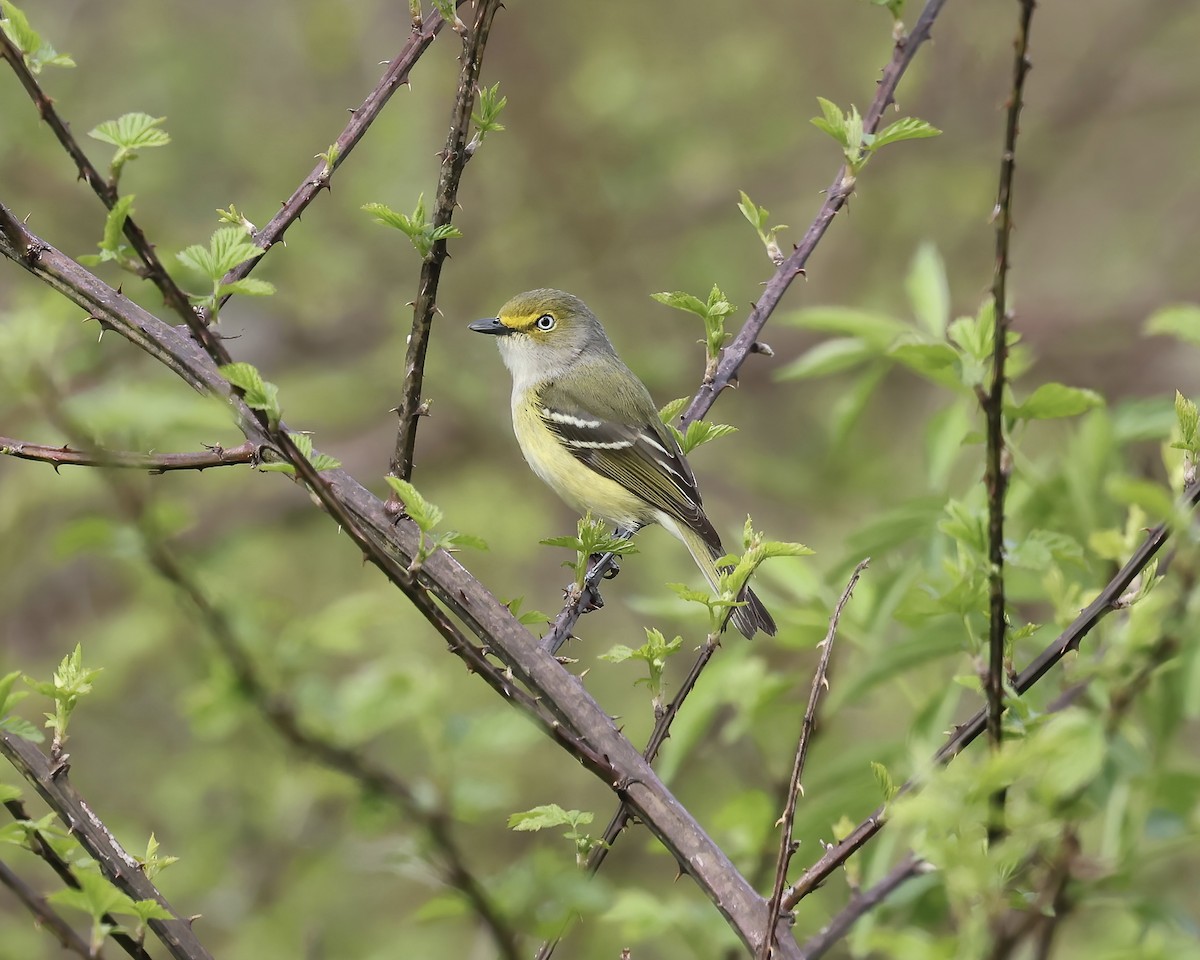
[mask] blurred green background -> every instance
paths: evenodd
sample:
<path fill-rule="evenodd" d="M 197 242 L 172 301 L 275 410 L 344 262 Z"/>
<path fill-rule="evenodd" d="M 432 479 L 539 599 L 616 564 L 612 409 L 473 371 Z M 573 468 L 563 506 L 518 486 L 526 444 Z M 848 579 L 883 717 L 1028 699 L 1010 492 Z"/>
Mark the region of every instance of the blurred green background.
<path fill-rule="evenodd" d="M 425 375 L 433 415 L 421 423 L 414 481 L 457 528 L 486 538 L 492 550 L 462 559 L 500 598 L 553 612 L 569 575 L 539 539 L 569 532 L 575 519 L 525 468 L 508 425 L 508 379 L 491 342 L 465 329 L 521 289 L 554 285 L 584 297 L 660 403 L 694 392 L 703 369 L 699 321 L 650 301 L 653 291 L 723 289 L 743 317 L 773 268 L 735 205 L 741 188 L 799 239 L 839 164 L 836 144 L 810 124 L 818 95 L 865 110 L 891 48 L 889 16 L 866 1 L 552 4 L 514 0 L 496 18 L 482 76 L 509 97 L 502 123 L 467 167 Z M 77 719 L 71 746 L 74 782 L 128 847 L 140 851 L 150 830 L 180 860 L 161 886 L 222 958 L 492 956 L 490 944 L 433 879 L 426 842 L 396 811 L 284 747 L 241 697 L 191 610 L 150 571 L 100 479 L 84 470 L 0 461 L 0 602 L 5 610 L 1 667 L 43 675 L 78 642 L 103 673 Z M 994 240 L 991 219 L 1017 4 L 951 0 L 899 91 L 900 113 L 929 120 L 943 135 L 883 150 L 765 332 L 776 358 L 752 357 L 712 414 L 740 431 L 692 456 L 712 519 L 733 543 L 747 513 L 774 538 L 805 541 L 818 555 L 763 572 L 761 591 L 783 626 L 777 642 L 729 640 L 662 758 L 681 797 L 751 875 L 774 818 L 825 616 L 860 548 L 864 519 L 930 494 L 922 447 L 936 392 L 909 374 L 889 374 L 849 430 L 834 429 L 848 380 L 778 381 L 776 372 L 819 338 L 786 322 L 799 307 L 835 304 L 909 316 L 903 281 L 921 242 L 942 251 L 954 312 L 973 314 L 990 286 Z M 609 816 L 610 794 L 499 702 L 286 479 L 230 468 L 149 478 L 130 475 L 210 594 L 229 609 L 272 684 L 293 697 L 313 726 L 347 742 L 364 742 L 433 804 L 449 804 L 473 863 L 527 936 L 554 932 L 563 903 L 585 904 L 588 918 L 562 955 L 710 956 L 732 939 L 712 909 L 640 832 L 624 838 L 596 884 L 579 880 L 567 841 L 506 831 L 508 813 L 551 801 Z M 1032 376 L 1098 389 L 1112 402 L 1200 391 L 1196 354 L 1140 333 L 1154 307 L 1200 297 L 1196 252 L 1200 139 L 1200 8 L 1179 0 L 1040 5 L 1018 158 L 1013 281 L 1017 328 L 1039 359 Z M 308 172 L 409 35 L 406 3 L 95 3 L 25 0 L 32 24 L 79 65 L 40 77 L 77 136 L 129 110 L 164 116 L 172 145 L 144 153 L 123 175 L 138 221 L 185 286 L 200 287 L 173 258 L 216 228 L 215 210 L 233 203 L 261 227 Z M 458 38 L 442 35 L 323 194 L 254 273 L 279 287 L 274 298 L 233 300 L 220 320 L 231 351 L 280 386 L 286 419 L 382 493 L 419 263 L 408 242 L 359 210 L 373 200 L 403 211 L 433 194 L 457 71 Z M 173 451 L 241 440 L 222 413 L 116 336 L 80 323 L 79 311 L 7 262 L 0 266 L 1 433 L 32 442 L 64 443 L 19 377 L 31 362 L 50 368 L 70 410 L 111 448 Z M 882 553 L 867 578 L 858 636 L 836 656 L 833 704 L 812 755 L 797 830 L 800 864 L 813 860 L 842 813 L 858 820 L 879 802 L 869 760 L 908 762 L 904 731 L 965 661 L 866 681 L 880 649 L 903 640 L 869 597 L 913 557 Z M 705 622 L 662 585 L 697 578 L 675 541 L 650 530 L 570 649 L 592 690 L 639 743 L 653 719 L 635 668 L 595 659 L 615 643 L 639 644 L 645 624 L 701 643 Z M 69 255 L 93 252 L 104 215 L 8 70 L 0 71 L 0 198 Z M 0 959 L 50 957 L 60 952 L 8 898 L 0 898 Z M 1161 881 L 1161 894 L 1196 922 L 1196 848 Z M 814 932 L 846 895 L 834 882 L 799 910 L 797 931 Z M 108 266 L 101 275 L 162 316 L 154 289 Z M 1153 444 L 1132 448 L 1125 469 L 1161 478 Z M 1061 453 L 1065 434 L 1048 429 L 1029 443 Z M 1108 505 L 1079 521 L 1120 525 L 1122 513 Z M 983 469 L 968 453 L 956 472 L 969 485 Z M 924 735 L 935 743 L 940 713 L 930 708 Z M 98 165 L 110 148 L 84 138 Z"/>

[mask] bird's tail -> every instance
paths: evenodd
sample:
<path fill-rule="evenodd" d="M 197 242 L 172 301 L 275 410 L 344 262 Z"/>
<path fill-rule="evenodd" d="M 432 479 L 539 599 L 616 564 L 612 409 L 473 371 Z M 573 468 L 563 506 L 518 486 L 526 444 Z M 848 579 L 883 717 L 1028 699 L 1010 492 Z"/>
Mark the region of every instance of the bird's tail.
<path fill-rule="evenodd" d="M 778 630 L 776 624 L 760 599 L 747 585 L 738 597 L 745 605 L 734 608 L 730 620 L 747 639 L 752 639 L 756 632 L 761 631 L 769 636 L 774 636 Z M 718 584 L 719 571 L 715 560 L 724 554 L 718 543 L 715 549 L 697 532 L 681 524 L 675 524 L 671 531 L 686 545 L 696 563 L 714 590 Z"/>

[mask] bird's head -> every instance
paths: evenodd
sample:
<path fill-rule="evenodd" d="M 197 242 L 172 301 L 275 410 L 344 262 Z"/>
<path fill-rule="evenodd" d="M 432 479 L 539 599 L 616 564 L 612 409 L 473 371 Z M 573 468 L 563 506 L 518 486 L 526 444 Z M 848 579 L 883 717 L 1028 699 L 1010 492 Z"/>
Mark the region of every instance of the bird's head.
<path fill-rule="evenodd" d="M 579 297 L 558 290 L 543 288 L 519 294 L 503 305 L 495 317 L 479 320 L 469 325 L 470 330 L 495 336 L 503 359 L 519 386 L 528 386 L 554 379 L 578 359 L 588 357 L 596 351 L 614 352 L 600 322 Z"/>

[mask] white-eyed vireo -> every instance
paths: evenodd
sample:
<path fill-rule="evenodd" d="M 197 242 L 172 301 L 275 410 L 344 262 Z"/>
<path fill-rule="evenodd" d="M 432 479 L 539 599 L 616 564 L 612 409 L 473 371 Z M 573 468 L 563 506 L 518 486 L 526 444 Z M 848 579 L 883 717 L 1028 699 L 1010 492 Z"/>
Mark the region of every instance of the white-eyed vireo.
<path fill-rule="evenodd" d="M 534 472 L 569 505 L 632 531 L 657 522 L 685 544 L 711 586 L 718 582 L 715 559 L 725 555 L 719 536 L 704 512 L 694 475 L 671 432 L 666 428 L 647 389 L 617 355 L 599 320 L 578 297 L 553 289 L 538 289 L 515 296 L 500 309 L 498 316 L 470 323 L 471 330 L 496 336 L 501 356 L 513 377 L 512 410 L 514 430 L 524 456 Z M 748 639 L 760 630 L 773 636 L 776 624 L 756 595 L 747 588 L 730 619 Z"/>

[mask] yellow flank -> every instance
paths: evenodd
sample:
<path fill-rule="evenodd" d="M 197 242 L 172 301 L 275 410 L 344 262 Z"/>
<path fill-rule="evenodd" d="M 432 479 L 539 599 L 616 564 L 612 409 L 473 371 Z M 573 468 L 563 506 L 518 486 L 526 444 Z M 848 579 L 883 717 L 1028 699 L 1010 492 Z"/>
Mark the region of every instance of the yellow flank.
<path fill-rule="evenodd" d="M 621 485 L 597 473 L 578 461 L 541 419 L 537 389 L 530 389 L 520 396 L 514 391 L 512 406 L 514 431 L 523 454 L 533 471 L 567 504 L 581 513 L 589 511 L 595 516 L 625 527 L 639 527 L 656 520 L 656 511 Z"/>

